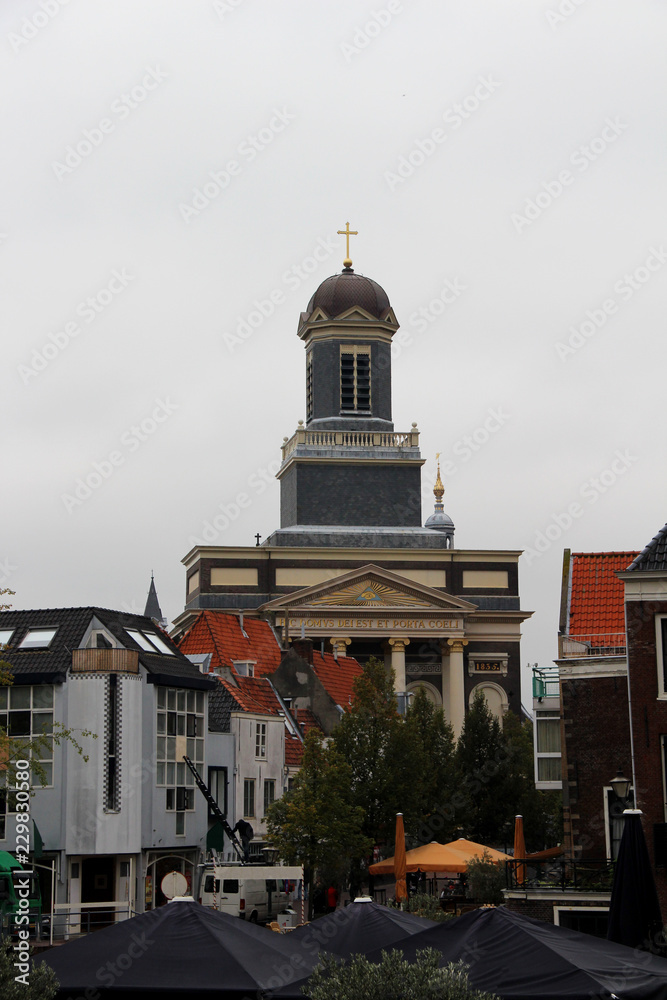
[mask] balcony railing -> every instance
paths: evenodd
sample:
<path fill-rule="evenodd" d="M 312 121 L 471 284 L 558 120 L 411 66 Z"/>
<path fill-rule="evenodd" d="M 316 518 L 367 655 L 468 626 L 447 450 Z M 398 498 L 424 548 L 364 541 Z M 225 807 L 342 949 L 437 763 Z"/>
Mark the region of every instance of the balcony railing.
<path fill-rule="evenodd" d="M 84 673 L 114 673 L 118 672 L 139 674 L 138 650 L 100 648 L 84 649 L 73 649 L 72 658 L 72 671 Z"/>
<path fill-rule="evenodd" d="M 583 892 L 595 892 L 610 893 L 613 884 L 614 863 L 609 860 L 582 860 L 548 859 L 543 860 L 520 859 L 505 863 L 506 871 L 506 889 L 533 892 L 559 892 L 575 890 Z"/>
<path fill-rule="evenodd" d="M 533 668 L 532 684 L 533 686 L 533 698 L 540 700 L 544 698 L 559 698 L 559 675 L 557 667 L 548 667 L 546 668 Z"/>
<path fill-rule="evenodd" d="M 594 657 L 607 656 L 624 656 L 626 652 L 626 636 L 624 632 L 612 633 L 571 635 L 562 636 L 561 640 L 562 652 L 562 658 Z"/>
<path fill-rule="evenodd" d="M 408 432 L 380 432 L 337 430 L 308 430 L 304 427 L 299 427 L 290 440 L 285 439 L 282 448 L 283 462 L 300 446 L 328 448 L 336 447 L 372 449 L 419 448 L 419 432 L 415 424 L 412 430 Z"/>

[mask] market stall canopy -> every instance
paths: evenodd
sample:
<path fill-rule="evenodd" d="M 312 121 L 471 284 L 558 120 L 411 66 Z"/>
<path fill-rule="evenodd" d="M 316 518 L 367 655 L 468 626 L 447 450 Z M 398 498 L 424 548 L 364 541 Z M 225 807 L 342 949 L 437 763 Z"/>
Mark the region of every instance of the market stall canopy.
<path fill-rule="evenodd" d="M 406 872 L 429 871 L 443 871 L 451 873 L 464 873 L 467 869 L 467 859 L 463 854 L 448 846 L 434 842 L 409 851 L 405 853 Z M 394 874 L 394 864 L 395 860 L 393 857 L 369 866 L 369 871 L 371 875 Z"/>
<path fill-rule="evenodd" d="M 251 923 L 192 902 L 175 902 L 123 921 L 48 951 L 43 958 L 54 971 L 60 983 L 58 1000 L 68 1000 L 93 995 L 98 1000 L 112 998 L 152 1000 L 158 997 L 223 997 L 227 1000 L 237 1000 L 258 995 L 260 991 L 272 991 L 308 976 L 318 961 L 318 951 L 305 949 L 288 934 L 280 935 Z M 298 989 L 288 987 L 283 996 L 302 997 Z"/>
<path fill-rule="evenodd" d="M 442 954 L 442 965 L 462 959 L 469 965 L 469 981 L 473 988 L 494 993 L 503 1000 L 585 1000 L 594 996 L 600 1000 L 614 995 L 635 1000 L 667 1000 L 667 960 L 592 936 L 533 919 L 499 907 L 479 909 L 407 938 L 395 946 L 410 960 L 422 949 L 432 947 Z M 378 951 L 366 954 L 370 961 L 380 962 L 382 952 Z"/>
<path fill-rule="evenodd" d="M 477 858 L 480 860 L 485 852 L 489 855 L 490 860 L 496 862 L 503 862 L 513 860 L 511 856 L 503 852 L 462 838 L 456 840 L 448 843 L 444 847 L 452 849 L 465 856 L 467 861 L 473 860 Z"/>
<path fill-rule="evenodd" d="M 392 947 L 405 938 L 437 926 L 435 922 L 406 912 L 369 901 L 365 902 L 355 902 L 294 931 L 289 934 L 290 941 L 300 943 L 303 948 L 311 951 L 317 948 L 346 958 L 353 954 L 384 947 Z"/>

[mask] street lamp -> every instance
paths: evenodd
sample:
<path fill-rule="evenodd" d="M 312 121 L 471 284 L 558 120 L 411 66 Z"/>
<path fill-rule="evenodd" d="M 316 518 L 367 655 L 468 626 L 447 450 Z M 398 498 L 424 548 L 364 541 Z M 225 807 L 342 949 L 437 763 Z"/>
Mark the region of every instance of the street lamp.
<path fill-rule="evenodd" d="M 616 776 L 609 782 L 615 794 L 620 801 L 626 802 L 628 797 L 631 781 L 625 777 L 619 766 Z"/>

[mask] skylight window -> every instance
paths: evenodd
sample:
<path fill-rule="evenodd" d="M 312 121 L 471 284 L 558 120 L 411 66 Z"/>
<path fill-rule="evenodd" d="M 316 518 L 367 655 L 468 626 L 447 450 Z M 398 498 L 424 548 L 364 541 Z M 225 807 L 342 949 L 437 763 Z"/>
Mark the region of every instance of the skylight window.
<path fill-rule="evenodd" d="M 48 648 L 56 633 L 57 628 L 51 628 L 49 629 L 31 629 L 28 631 L 19 645 L 20 649 L 29 649 Z"/>
<path fill-rule="evenodd" d="M 151 632 L 146 634 L 147 638 L 162 652 L 169 655 L 174 655 L 174 650 L 159 636 Z"/>
<path fill-rule="evenodd" d="M 10 641 L 15 629 L 0 629 L 0 646 L 8 644 Z"/>
<path fill-rule="evenodd" d="M 174 651 L 170 648 L 165 641 L 152 632 L 144 633 L 138 630 L 126 629 L 126 631 L 143 650 L 151 653 L 160 652 L 170 655 L 174 655 Z"/>
<path fill-rule="evenodd" d="M 137 630 L 130 629 L 126 629 L 129 636 L 140 646 L 142 650 L 153 653 L 157 652 L 156 648 L 148 639 L 144 634 Z"/>

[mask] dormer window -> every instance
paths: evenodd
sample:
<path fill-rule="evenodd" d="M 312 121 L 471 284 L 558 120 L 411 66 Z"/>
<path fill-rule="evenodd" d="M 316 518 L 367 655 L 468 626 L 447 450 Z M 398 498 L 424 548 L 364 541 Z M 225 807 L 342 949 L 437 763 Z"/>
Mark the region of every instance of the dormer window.
<path fill-rule="evenodd" d="M 370 347 L 351 347 L 347 346 L 341 347 L 340 360 L 340 404 L 342 412 L 360 412 L 369 413 L 371 406 L 370 363 Z"/>
<path fill-rule="evenodd" d="M 30 629 L 23 638 L 18 648 L 23 649 L 37 649 L 48 648 L 56 633 L 57 628 L 50 628 L 48 629 Z"/>
<path fill-rule="evenodd" d="M 0 629 L 0 647 L 6 645 L 10 642 L 11 638 L 15 631 L 15 629 Z"/>
<path fill-rule="evenodd" d="M 257 661 L 232 661 L 233 666 L 239 676 L 250 677 L 254 677 L 254 669 Z"/>

